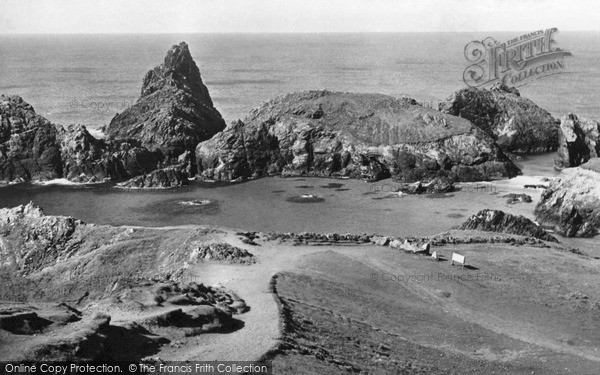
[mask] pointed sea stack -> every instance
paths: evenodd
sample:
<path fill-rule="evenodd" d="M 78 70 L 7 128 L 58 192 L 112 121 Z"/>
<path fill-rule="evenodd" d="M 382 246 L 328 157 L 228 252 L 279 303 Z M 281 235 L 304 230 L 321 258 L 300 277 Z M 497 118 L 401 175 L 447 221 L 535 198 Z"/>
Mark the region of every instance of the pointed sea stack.
<path fill-rule="evenodd" d="M 184 152 L 193 151 L 198 143 L 208 139 L 225 128 L 225 123 L 220 114 L 214 107 L 207 88 L 202 81 L 199 69 L 190 54 L 187 43 L 183 42 L 174 46 L 168 51 L 163 63 L 148 72 L 144 79 L 140 97 L 134 105 L 114 117 L 111 122 L 104 130 L 109 136 L 118 139 L 136 139 L 149 149 L 159 148 L 169 161 L 173 161 Z"/>

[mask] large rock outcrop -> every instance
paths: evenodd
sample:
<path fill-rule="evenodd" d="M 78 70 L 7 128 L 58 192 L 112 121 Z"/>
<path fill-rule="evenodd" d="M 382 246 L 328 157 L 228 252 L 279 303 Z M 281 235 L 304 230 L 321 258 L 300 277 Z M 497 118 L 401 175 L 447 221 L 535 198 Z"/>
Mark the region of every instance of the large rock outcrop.
<path fill-rule="evenodd" d="M 575 114 L 569 114 L 561 118 L 559 137 L 559 146 L 555 160 L 555 168 L 560 169 L 574 167 L 581 165 L 589 160 L 600 156 L 600 123 L 592 120 L 580 119 Z"/>
<path fill-rule="evenodd" d="M 289 94 L 275 99 L 252 111 L 245 120 L 232 123 L 226 130 L 209 140 L 198 145 L 196 152 L 199 175 L 204 179 L 229 180 L 252 178 L 272 175 L 295 176 L 317 176 L 362 178 L 373 181 L 389 177 L 402 181 L 430 180 L 440 175 L 447 175 L 454 180 L 463 181 L 485 180 L 515 176 L 520 171 L 502 152 L 489 135 L 473 125 L 467 120 L 422 107 L 411 99 L 396 99 L 387 95 L 312 91 Z"/>
<path fill-rule="evenodd" d="M 541 227 L 525 217 L 505 213 L 499 210 L 485 209 L 467 219 L 458 229 L 463 230 L 474 230 L 494 232 L 518 235 L 537 238 L 546 241 L 557 242 L 556 238 L 551 235 Z"/>
<path fill-rule="evenodd" d="M 32 106 L 18 96 L 1 96 L 0 104 L 0 182 L 14 182 L 63 178 L 76 182 L 98 182 L 106 180 L 121 181 L 149 172 L 159 167 L 163 162 L 164 157 L 160 151 L 151 151 L 141 146 L 139 141 L 132 140 L 126 141 L 104 140 L 96 139 L 81 125 L 64 127 L 53 124 L 43 117 L 36 114 Z"/>
<path fill-rule="evenodd" d="M 451 95 L 444 103 L 440 103 L 439 107 L 440 111 L 467 119 L 490 135 L 494 137 L 499 146 L 505 151 L 517 153 L 530 153 L 555 151 L 558 147 L 558 122 L 546 111 L 530 100 L 522 97 L 517 89 L 499 85 L 491 89 L 465 88 Z"/>
<path fill-rule="evenodd" d="M 84 126 L 70 126 L 62 130 L 60 134 L 64 177 L 71 181 L 84 183 L 101 181 L 105 180 L 120 181 L 151 172 L 162 164 L 164 157 L 159 150 L 151 151 L 141 145 L 139 141 L 133 140 L 126 141 L 100 140 L 93 137 Z"/>
<path fill-rule="evenodd" d="M 0 237 L 0 266 L 8 267 L 18 275 L 26 274 L 36 269 L 38 270 L 55 263 L 62 256 L 66 256 L 79 247 L 72 240 L 75 231 L 86 224 L 78 220 L 69 217 L 55 216 L 45 216 L 41 209 L 31 204 L 10 209 L 0 208 L 0 229 L 3 233 Z"/>
<path fill-rule="evenodd" d="M 595 235 L 600 227 L 600 158 L 595 158 L 576 168 L 566 168 L 561 173 L 549 186 L 543 193 L 535 209 L 538 222 L 544 225 L 553 227 L 559 233 L 568 237 L 578 236 L 585 237 L 590 237 Z"/>
<path fill-rule="evenodd" d="M 58 137 L 58 129 L 46 119 L 36 114 L 32 106 L 17 96 L 2 96 L 0 98 L 0 181 L 19 181 L 51 179 L 60 177 L 62 173 L 61 155 Z"/>
<path fill-rule="evenodd" d="M 198 143 L 206 140 L 225 128 L 225 123 L 220 114 L 214 107 L 207 88 L 202 81 L 198 67 L 192 58 L 186 43 L 182 42 L 169 50 L 162 64 L 149 71 L 144 78 L 140 97 L 135 104 L 116 116 L 104 130 L 109 136 L 118 139 L 138 139 L 145 148 L 159 148 L 170 162 L 186 151 L 193 151 Z"/>

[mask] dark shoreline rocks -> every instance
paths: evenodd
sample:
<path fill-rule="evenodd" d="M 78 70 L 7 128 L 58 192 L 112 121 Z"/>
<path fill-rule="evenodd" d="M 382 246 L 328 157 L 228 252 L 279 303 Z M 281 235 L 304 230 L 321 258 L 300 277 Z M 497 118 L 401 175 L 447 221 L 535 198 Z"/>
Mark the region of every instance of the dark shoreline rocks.
<path fill-rule="evenodd" d="M 177 167 L 168 167 L 161 169 L 157 169 L 149 173 L 139 176 L 137 176 L 127 181 L 118 184 L 119 187 L 126 188 L 135 188 L 139 189 L 146 188 L 168 188 L 185 186 L 189 184 L 189 180 L 186 173 L 182 171 Z"/>
<path fill-rule="evenodd" d="M 440 111 L 470 120 L 473 124 L 494 138 L 503 151 L 514 153 L 535 153 L 555 151 L 558 147 L 558 122 L 546 111 L 530 100 L 522 97 L 516 88 L 511 88 L 501 85 L 497 85 L 490 89 L 466 88 L 455 93 L 439 106 Z"/>
<path fill-rule="evenodd" d="M 164 157 L 160 151 L 151 151 L 141 145 L 138 141 L 132 140 L 127 141 L 103 140 L 94 138 L 83 125 L 65 127 L 61 133 L 61 151 L 63 163 L 63 176 L 70 181 L 85 183 L 101 182 L 107 180 L 120 181 L 151 172 L 163 163 Z"/>
<path fill-rule="evenodd" d="M 557 233 L 567 237 L 593 237 L 600 228 L 600 158 L 595 158 L 576 168 L 568 168 L 563 170 L 557 179 L 552 181 L 541 197 L 536 207 L 535 212 L 538 221 L 543 225 L 553 227 Z"/>
<path fill-rule="evenodd" d="M 430 181 L 438 177 L 448 177 L 454 181 L 468 181 L 487 180 L 516 176 L 520 171 L 502 152 L 489 136 L 466 120 L 423 107 L 411 99 L 400 99 L 378 94 L 363 94 L 322 91 L 311 91 L 289 94 L 275 99 L 252 111 L 245 120 L 235 122 L 211 139 L 198 145 L 196 155 L 199 175 L 205 179 L 227 181 L 277 175 L 286 176 L 348 177 L 375 181 L 390 177 L 401 182 Z"/>
<path fill-rule="evenodd" d="M 495 210 L 485 209 L 467 219 L 458 229 L 463 230 L 472 230 L 496 232 L 538 238 L 545 241 L 558 242 L 558 240 L 532 221 L 524 217 L 505 213 L 499 210 Z"/>
<path fill-rule="evenodd" d="M 596 121 L 578 118 L 575 114 L 569 114 L 561 118 L 559 137 L 559 147 L 555 159 L 555 168 L 560 170 L 564 168 L 576 167 L 584 163 L 593 158 L 600 156 L 600 124 Z"/>

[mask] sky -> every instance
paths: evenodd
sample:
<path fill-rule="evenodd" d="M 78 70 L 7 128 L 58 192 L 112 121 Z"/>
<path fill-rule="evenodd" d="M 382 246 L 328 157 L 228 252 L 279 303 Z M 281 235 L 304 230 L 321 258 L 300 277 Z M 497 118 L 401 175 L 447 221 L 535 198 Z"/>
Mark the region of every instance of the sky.
<path fill-rule="evenodd" d="M 600 31 L 600 1 L 592 0 L 337 0 L 124 0 L 0 0 L 0 33 L 228 33 L 251 32 L 435 32 L 526 31 L 555 27 L 562 31 Z"/>

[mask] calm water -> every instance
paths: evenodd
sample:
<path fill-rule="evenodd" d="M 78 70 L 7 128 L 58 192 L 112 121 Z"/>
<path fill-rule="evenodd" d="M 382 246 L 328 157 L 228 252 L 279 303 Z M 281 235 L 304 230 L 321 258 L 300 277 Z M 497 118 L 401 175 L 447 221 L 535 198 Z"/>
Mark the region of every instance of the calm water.
<path fill-rule="evenodd" d="M 34 106 L 38 113 L 59 124 L 81 123 L 95 129 L 107 124 L 115 113 L 138 97 L 144 73 L 161 62 L 169 46 L 184 40 L 188 43 L 216 106 L 228 122 L 245 116 L 248 111 L 275 96 L 293 91 L 325 88 L 344 91 L 376 92 L 434 102 L 463 87 L 462 73 L 466 66 L 463 54 L 464 44 L 488 34 L 449 33 L 427 34 L 402 34 L 220 35 L 26 36 L 0 36 L 0 93 L 20 95 Z M 210 224 L 261 231 L 299 231 L 373 233 L 400 235 L 437 233 L 463 221 L 465 217 L 484 208 L 506 208 L 505 199 L 498 194 L 457 192 L 452 198 L 396 197 L 370 193 L 373 186 L 360 181 L 313 179 L 304 180 L 268 178 L 235 185 L 219 186 L 196 183 L 189 187 L 165 191 L 126 191 L 104 186 L 81 187 L 20 185 L 0 187 L 0 207 L 10 207 L 32 201 L 44 208 L 47 213 L 73 216 L 88 222 L 104 224 L 157 226 L 191 224 Z M 600 35 L 596 33 L 564 33 L 557 36 L 559 46 L 572 52 L 574 56 L 567 61 L 568 73 L 539 80 L 521 88 L 521 93 L 558 116 L 571 110 L 583 116 L 600 118 Z M 552 174 L 552 158 L 544 156 L 520 164 L 528 174 Z M 324 200 L 318 203 L 295 203 L 289 199 L 310 193 Z M 92 103 L 110 103 L 111 109 L 81 108 Z M 493 33 L 498 40 L 506 40 L 516 35 Z M 326 187 L 331 182 L 344 184 L 338 187 Z M 531 215 L 533 205 L 524 214 Z"/>
<path fill-rule="evenodd" d="M 16 185 L 0 188 L 0 207 L 12 207 L 32 201 L 43 208 L 47 214 L 70 215 L 90 223 L 122 225 L 161 226 L 196 224 L 216 225 L 247 230 L 293 232 L 377 233 L 391 235 L 420 235 L 435 234 L 461 223 L 469 216 L 485 208 L 507 209 L 506 200 L 502 187 L 495 191 L 467 192 L 456 192 L 444 197 L 412 196 L 399 197 L 395 194 L 388 193 L 395 185 L 390 181 L 371 184 L 355 180 L 335 180 L 319 178 L 266 178 L 239 184 L 211 187 L 198 182 L 188 187 L 168 190 L 140 191 L 125 190 L 106 186 L 72 187 L 64 186 L 38 186 L 27 184 Z M 322 198 L 320 203 L 297 203 L 292 201 L 302 195 Z"/>
<path fill-rule="evenodd" d="M 162 226 L 198 224 L 223 226 L 247 230 L 293 232 L 379 233 L 389 235 L 428 235 L 438 233 L 460 224 L 469 216 L 485 208 L 505 210 L 509 207 L 533 219 L 534 203 L 510 207 L 502 196 L 511 191 L 506 181 L 498 182 L 495 189 L 476 191 L 466 189 L 441 196 L 398 196 L 389 192 L 397 186 L 389 180 L 372 183 L 355 180 L 337 180 L 321 178 L 273 178 L 260 179 L 238 184 L 215 184 L 196 182 L 187 187 L 164 190 L 127 190 L 104 185 L 72 186 L 20 184 L 0 187 L 0 207 L 12 207 L 32 201 L 43 208 L 47 214 L 73 216 L 90 223 L 121 225 Z M 551 169 L 553 154 L 532 156 L 519 163 L 528 176 L 551 175 L 555 172 Z M 318 200 L 315 204 L 300 202 Z"/>

